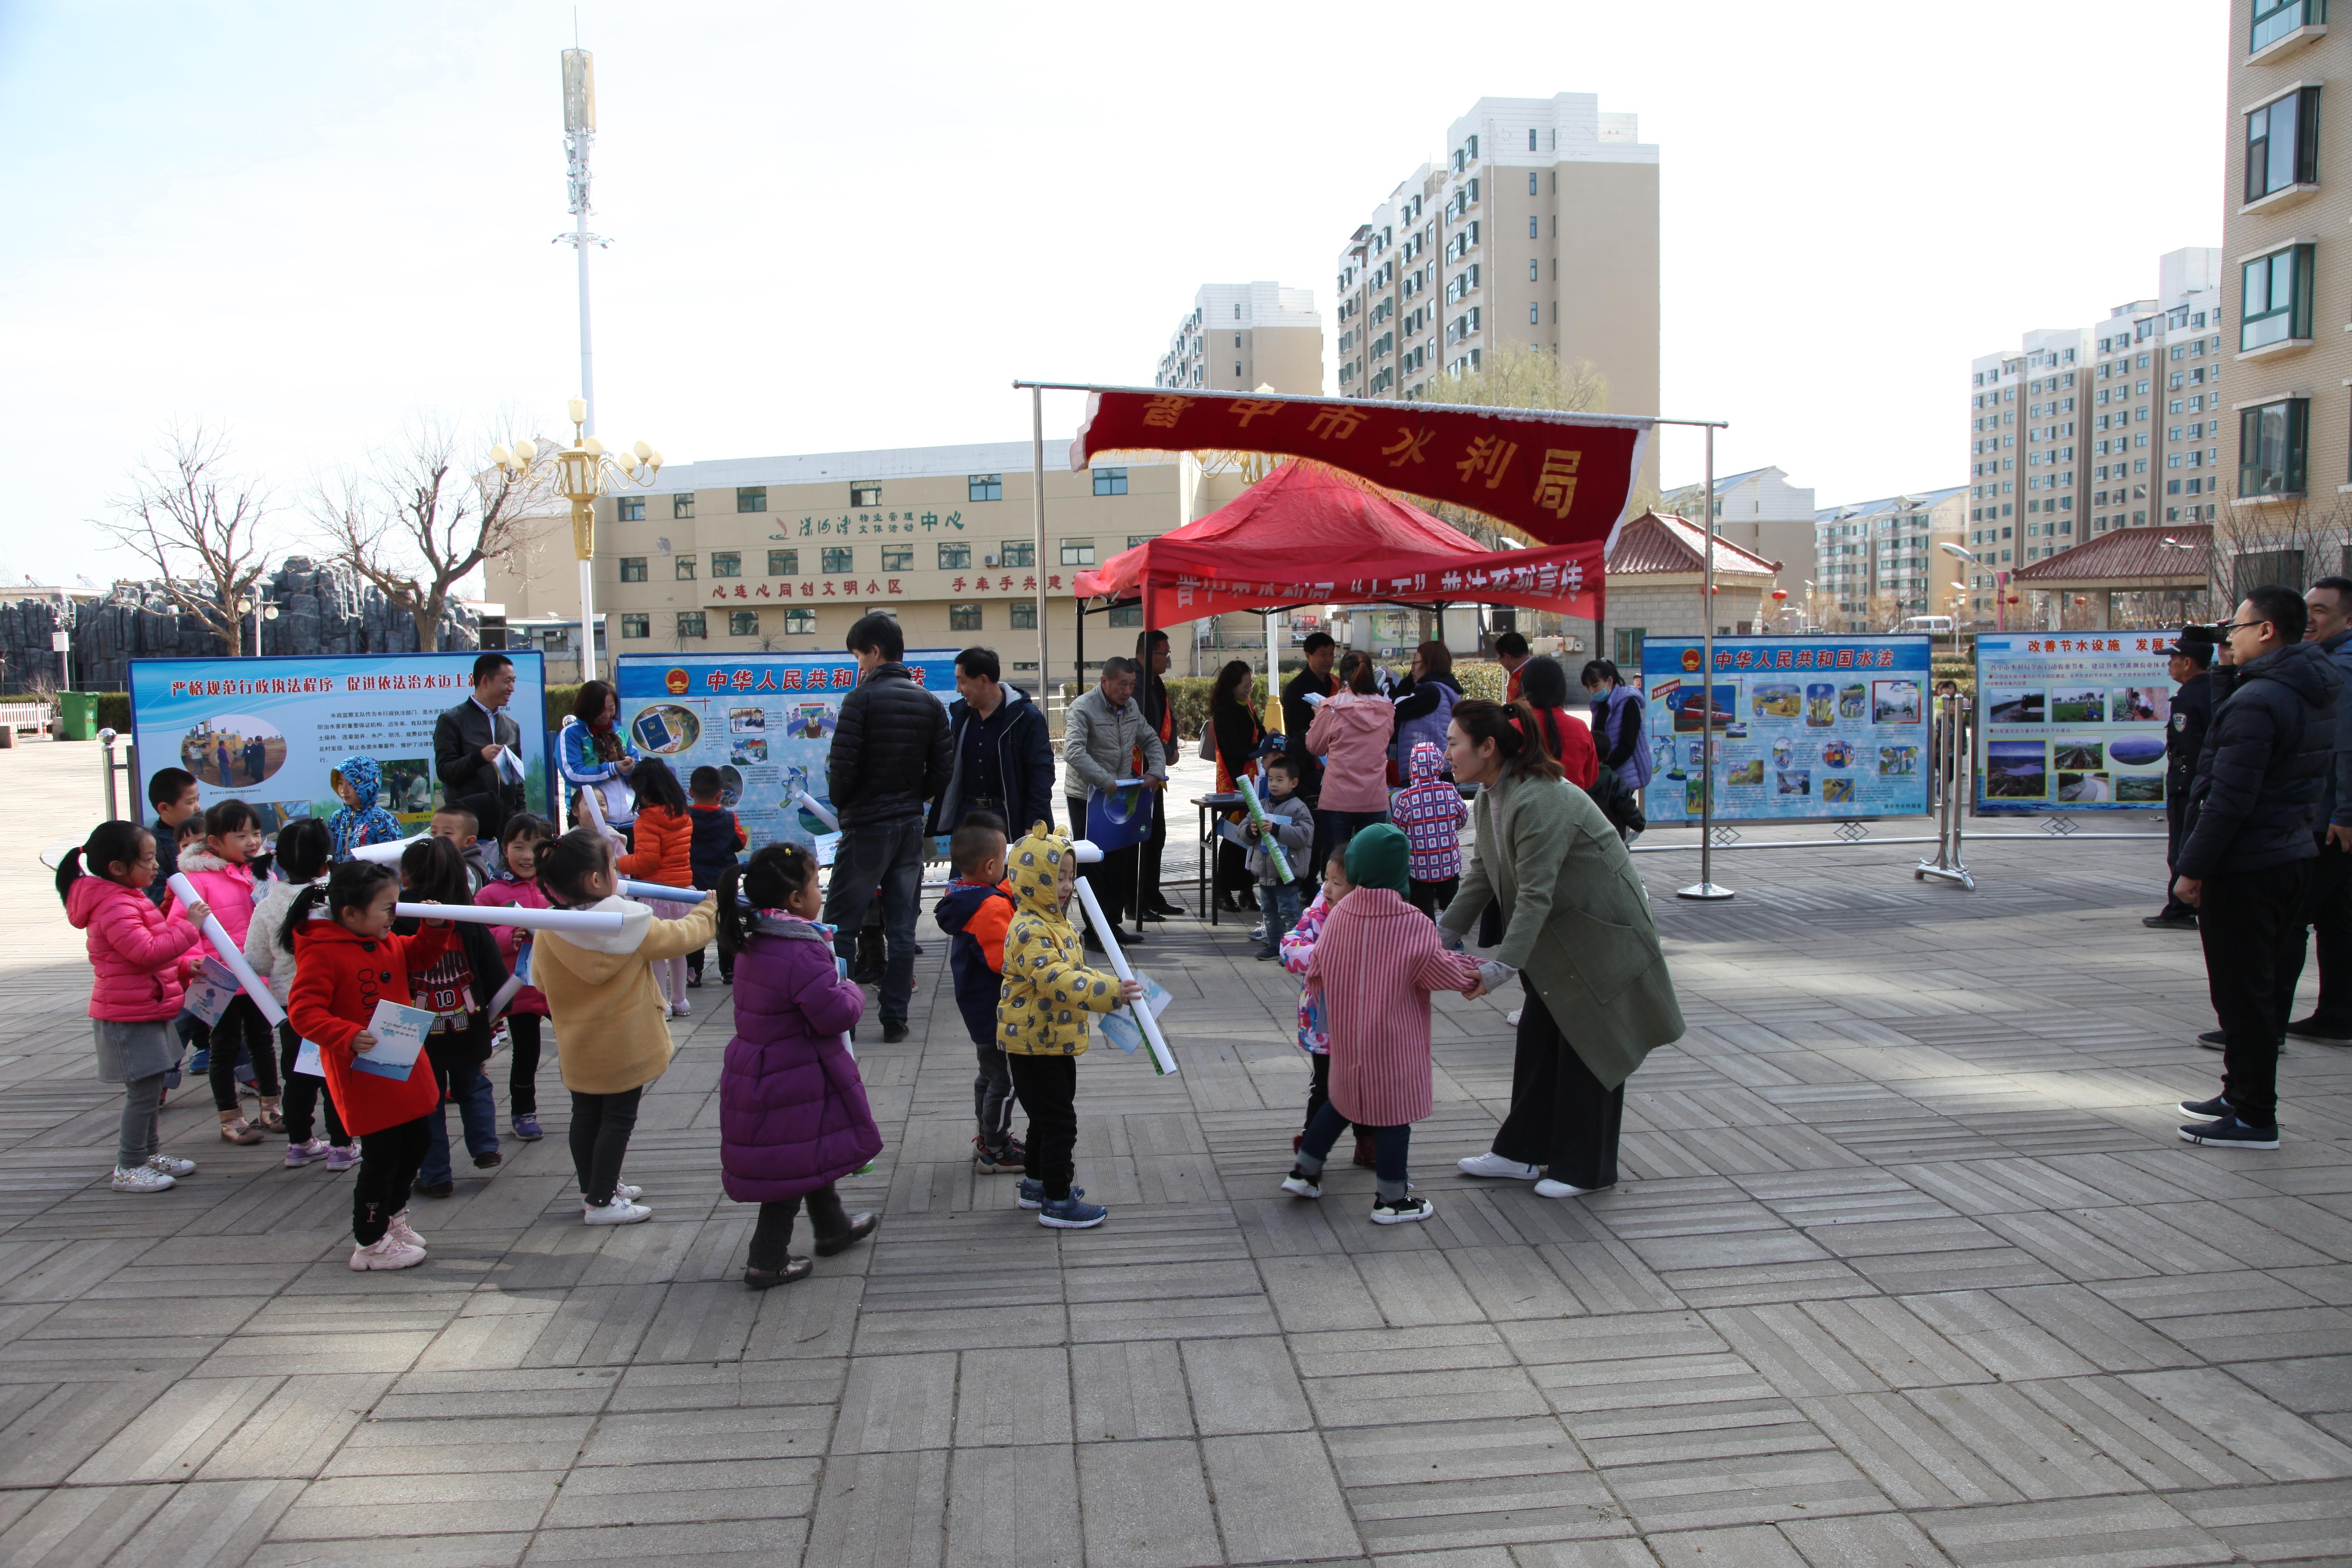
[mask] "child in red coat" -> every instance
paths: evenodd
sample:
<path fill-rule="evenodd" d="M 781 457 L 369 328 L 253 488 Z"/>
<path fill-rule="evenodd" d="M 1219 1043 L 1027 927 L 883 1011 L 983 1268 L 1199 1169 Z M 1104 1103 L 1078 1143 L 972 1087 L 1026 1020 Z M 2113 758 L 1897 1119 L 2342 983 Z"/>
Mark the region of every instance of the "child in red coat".
<path fill-rule="evenodd" d="M 1407 1177 L 1411 1123 L 1429 1114 L 1433 1100 L 1429 994 L 1440 990 L 1470 990 L 1481 978 L 1476 962 L 1464 954 L 1444 952 L 1435 923 L 1406 901 L 1409 850 L 1404 834 L 1385 824 L 1360 830 L 1348 845 L 1344 869 L 1354 889 L 1328 916 L 1307 968 L 1307 991 L 1324 1004 L 1330 1039 L 1328 1097 L 1310 1121 L 1284 1190 L 1302 1197 L 1319 1197 L 1323 1163 L 1337 1137 L 1351 1122 L 1373 1140 L 1378 1195 L 1370 1218 L 1382 1226 L 1427 1219 L 1434 1211 L 1428 1199 L 1410 1194 Z"/>
<path fill-rule="evenodd" d="M 393 1079 L 354 1068 L 353 1057 L 377 1044 L 369 1027 L 378 1001 L 411 1005 L 407 974 L 429 970 L 451 941 L 447 922 L 427 922 L 412 937 L 392 934 L 400 879 L 388 865 L 354 860 L 337 863 L 324 890 L 313 888 L 297 899 L 278 940 L 296 953 L 297 974 L 289 997 L 289 1016 L 301 1037 L 316 1044 L 330 1088 L 348 1131 L 360 1140 L 362 1155 L 353 1190 L 353 1270 L 407 1268 L 425 1260 L 423 1238 L 407 1225 L 406 1198 L 428 1150 L 430 1116 L 438 1111 L 439 1089 L 429 1054 L 420 1050 L 406 1079 Z M 322 906 L 327 919 L 310 918 Z"/>
<path fill-rule="evenodd" d="M 506 1020 L 510 1043 L 509 1111 L 514 1135 L 524 1142 L 537 1142 L 544 1135 L 536 1117 L 536 1076 L 542 1050 L 542 1026 L 550 1012 L 544 995 L 527 983 L 511 998 Z M 535 880 L 538 853 L 557 835 L 549 820 L 526 812 L 509 816 L 499 831 L 502 868 L 475 895 L 476 904 L 542 910 L 552 906 Z M 527 977 L 530 932 L 521 927 L 492 927 L 499 949 L 511 973 Z"/>
<path fill-rule="evenodd" d="M 165 1075 L 179 1059 L 181 1048 L 171 1024 L 183 1004 L 184 982 L 194 967 L 202 923 L 209 911 L 201 902 L 185 910 L 185 922 L 169 920 L 143 892 L 159 872 L 155 838 L 134 822 L 117 820 L 100 824 L 83 847 L 68 852 L 58 870 L 56 883 L 72 925 L 85 931 L 95 979 L 89 1005 L 100 1081 L 126 1087 L 112 1188 L 119 1192 L 151 1193 L 167 1190 L 195 1170 L 194 1163 L 161 1154 L 157 1121 Z"/>

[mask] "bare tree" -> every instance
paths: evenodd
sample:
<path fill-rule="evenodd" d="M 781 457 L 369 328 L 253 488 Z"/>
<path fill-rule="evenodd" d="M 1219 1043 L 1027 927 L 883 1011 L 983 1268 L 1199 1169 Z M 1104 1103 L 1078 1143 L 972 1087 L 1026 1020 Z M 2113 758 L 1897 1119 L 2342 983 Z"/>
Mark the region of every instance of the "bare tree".
<path fill-rule="evenodd" d="M 528 547 L 530 521 L 551 495 L 550 467 L 541 463 L 516 476 L 488 462 L 487 440 L 476 450 L 470 437 L 436 420 L 417 421 L 399 449 L 373 452 L 365 468 L 320 482 L 310 508 L 335 558 L 380 592 L 415 624 L 419 651 L 437 651 L 441 623 L 457 584 L 477 568 Z"/>
<path fill-rule="evenodd" d="M 156 572 L 174 610 L 194 616 L 224 644 L 227 656 L 239 656 L 244 619 L 237 604 L 256 589 L 266 562 L 260 527 L 270 508 L 266 493 L 252 480 L 228 470 L 226 437 L 200 426 L 170 431 L 164 452 L 143 460 L 131 477 L 131 490 L 111 504 L 117 519 L 94 524 Z"/>

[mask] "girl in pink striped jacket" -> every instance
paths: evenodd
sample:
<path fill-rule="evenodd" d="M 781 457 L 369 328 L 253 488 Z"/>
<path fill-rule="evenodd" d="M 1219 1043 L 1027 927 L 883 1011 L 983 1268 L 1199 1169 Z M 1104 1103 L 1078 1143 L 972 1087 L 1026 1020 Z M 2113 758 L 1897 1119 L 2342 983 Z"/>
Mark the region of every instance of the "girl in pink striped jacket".
<path fill-rule="evenodd" d="M 1282 1189 L 1299 1197 L 1318 1198 L 1325 1160 L 1340 1132 L 1351 1122 L 1373 1142 L 1377 1193 L 1372 1222 L 1386 1225 L 1427 1219 L 1434 1211 L 1427 1198 L 1411 1194 L 1407 1179 L 1411 1123 L 1428 1114 L 1433 1102 L 1429 994 L 1435 990 L 1470 990 L 1480 979 L 1476 961 L 1444 951 L 1435 923 L 1407 902 L 1409 846 L 1402 832 L 1383 824 L 1358 832 L 1348 846 L 1344 868 L 1354 890 L 1328 912 L 1307 969 L 1307 993 L 1321 1005 L 1329 1037 L 1328 1099 L 1315 1110 Z"/>

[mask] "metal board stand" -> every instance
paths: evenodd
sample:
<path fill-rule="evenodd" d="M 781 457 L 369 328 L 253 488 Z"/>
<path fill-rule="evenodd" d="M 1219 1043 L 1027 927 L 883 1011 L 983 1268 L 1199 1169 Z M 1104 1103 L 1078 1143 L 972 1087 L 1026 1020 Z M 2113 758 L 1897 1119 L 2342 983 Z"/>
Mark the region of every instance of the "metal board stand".
<path fill-rule="evenodd" d="M 1940 793 L 1937 847 L 1933 860 L 1922 859 L 1915 868 L 1915 880 L 1933 877 L 1973 890 L 1976 885 L 1962 858 L 1963 825 L 1968 800 L 1973 796 L 1973 751 L 1966 732 L 1969 710 L 1966 698 L 1955 693 L 1937 699 L 1941 724 L 1934 766 Z"/>
<path fill-rule="evenodd" d="M 1703 901 L 1724 901 L 1735 897 L 1734 891 L 1712 881 L 1711 862 L 1714 835 L 1712 821 L 1713 786 L 1717 762 L 1717 730 L 1712 700 L 1714 668 L 1713 649 L 1716 618 L 1714 572 L 1715 510 L 1713 447 L 1714 426 L 1705 429 L 1705 478 L 1701 521 L 1703 649 L 1698 710 L 1701 723 L 1701 863 L 1699 882 L 1677 890 L 1678 899 Z"/>

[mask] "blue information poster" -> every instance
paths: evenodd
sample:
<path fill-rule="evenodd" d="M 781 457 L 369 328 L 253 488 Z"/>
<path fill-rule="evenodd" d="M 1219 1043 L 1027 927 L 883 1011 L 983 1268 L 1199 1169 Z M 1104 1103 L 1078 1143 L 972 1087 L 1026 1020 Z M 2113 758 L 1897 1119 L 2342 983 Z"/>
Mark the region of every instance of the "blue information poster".
<path fill-rule="evenodd" d="M 2165 803 L 2165 741 L 2175 689 L 2163 649 L 2175 639 L 2170 631 L 2095 632 L 1980 634 L 1975 646 L 1978 702 L 1977 810 L 1981 813 L 2161 809 Z"/>
<path fill-rule="evenodd" d="M 1819 819 L 1861 820 L 1926 814 L 1929 808 L 1930 637 L 1921 635 L 1791 638 L 1717 637 L 1712 678 L 1702 679 L 1703 643 L 1699 638 L 1649 637 L 1643 643 L 1642 673 L 1654 776 L 1643 800 L 1652 825 L 1696 823 L 1701 816 L 1705 756 L 1712 741 L 1715 819 L 1731 821 Z"/>
<path fill-rule="evenodd" d="M 433 764 L 433 732 L 440 713 L 469 699 L 475 651 L 449 653 L 133 660 L 129 691 L 140 770 L 136 800 L 143 808 L 148 778 L 163 767 L 181 766 L 196 775 L 204 805 L 233 798 L 255 806 L 267 835 L 294 817 L 331 816 L 341 806 L 329 778 L 337 763 L 356 754 L 378 763 L 384 805 L 413 832 L 425 828 L 440 793 Z M 522 730 L 527 801 L 539 812 L 551 811 L 553 797 L 546 752 L 543 658 L 536 651 L 510 653 L 517 682 L 505 710 Z"/>
<path fill-rule="evenodd" d="M 826 765 L 842 702 L 856 684 L 856 661 L 846 653 L 822 655 L 623 654 L 614 662 L 621 725 L 640 754 L 663 757 L 684 783 L 697 766 L 712 765 L 721 775 L 723 802 L 734 811 L 753 849 L 770 842 L 791 841 L 812 846 L 829 827 L 797 800 L 803 792 L 831 810 Z M 945 702 L 954 700 L 954 650 L 909 650 L 903 660 L 917 680 Z"/>

